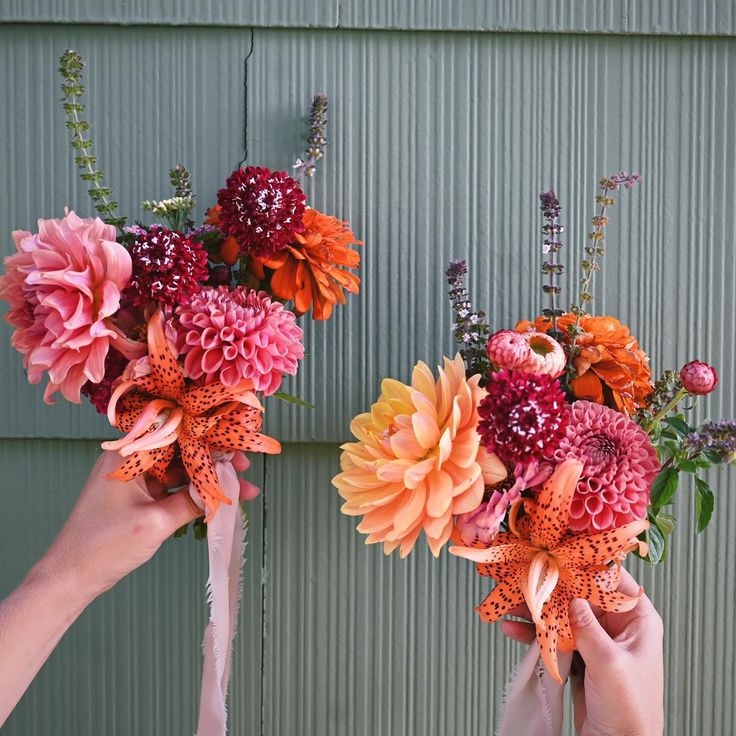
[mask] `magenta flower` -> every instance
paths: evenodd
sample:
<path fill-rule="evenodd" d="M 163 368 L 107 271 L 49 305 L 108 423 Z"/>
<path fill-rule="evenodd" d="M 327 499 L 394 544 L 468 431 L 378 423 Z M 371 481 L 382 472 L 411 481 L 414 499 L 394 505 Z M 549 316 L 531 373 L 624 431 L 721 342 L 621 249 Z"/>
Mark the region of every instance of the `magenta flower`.
<path fill-rule="evenodd" d="M 208 280 L 207 255 L 202 244 L 179 232 L 154 224 L 146 231 L 139 232 L 130 249 L 133 267 L 131 282 L 127 293 L 133 305 L 144 305 L 156 302 L 172 306 L 184 303 L 201 290 L 201 283 Z"/>
<path fill-rule="evenodd" d="M 706 395 L 714 390 L 718 382 L 718 377 L 715 368 L 706 363 L 699 361 L 691 361 L 681 369 L 680 376 L 683 387 L 690 393 L 694 395 Z"/>
<path fill-rule="evenodd" d="M 570 526 L 573 531 L 587 531 L 591 533 L 613 529 L 634 521 L 646 518 L 651 488 L 660 466 L 657 454 L 646 432 L 624 414 L 599 404 L 583 400 L 573 403 L 570 409 L 570 421 L 565 436 L 554 455 L 557 463 L 569 458 L 580 460 L 584 465 L 571 506 L 570 515 Z"/>
<path fill-rule="evenodd" d="M 202 379 L 205 384 L 219 381 L 226 386 L 234 386 L 244 379 L 251 379 L 255 389 L 269 395 L 277 390 L 284 374 L 294 375 L 304 354 L 302 342 L 303 331 L 296 323 L 295 315 L 284 308 L 281 303 L 272 301 L 267 294 L 242 287 L 231 290 L 226 287 L 207 287 L 187 304 L 177 308 L 178 330 L 177 347 L 184 360 L 185 374 L 195 380 Z"/>
<path fill-rule="evenodd" d="M 13 236 L 17 251 L 5 259 L 6 273 L 0 280 L 0 297 L 12 305 L 5 318 L 15 329 L 11 342 L 23 355 L 30 383 L 38 384 L 46 371 L 50 378 L 43 397 L 47 403 L 54 403 L 53 395 L 58 390 L 70 401 L 80 403 L 80 389 L 88 381 L 99 383 L 105 375 L 105 361 L 109 348 L 120 336 L 109 320 L 119 308 L 121 292 L 127 285 L 131 275 L 131 259 L 126 249 L 117 242 L 114 226 L 104 224 L 100 219 L 81 219 L 73 212 L 68 212 L 63 219 L 38 220 L 39 232 L 14 231 Z"/>
<path fill-rule="evenodd" d="M 235 169 L 226 180 L 225 187 L 219 190 L 217 195 L 219 210 L 217 214 L 219 226 L 222 232 L 235 238 L 238 242 L 242 253 L 266 258 L 285 248 L 293 242 L 295 232 L 303 232 L 302 216 L 305 210 L 306 197 L 299 184 L 283 171 L 273 172 L 264 167 L 249 166 L 243 169 Z"/>
<path fill-rule="evenodd" d="M 531 374 L 518 371 L 502 370 L 491 375 L 486 386 L 487 396 L 480 402 L 478 410 L 480 417 L 478 428 L 482 444 L 489 452 L 497 454 L 502 461 L 512 466 L 551 458 L 565 432 L 569 420 L 564 395 L 558 380 L 544 374 Z"/>

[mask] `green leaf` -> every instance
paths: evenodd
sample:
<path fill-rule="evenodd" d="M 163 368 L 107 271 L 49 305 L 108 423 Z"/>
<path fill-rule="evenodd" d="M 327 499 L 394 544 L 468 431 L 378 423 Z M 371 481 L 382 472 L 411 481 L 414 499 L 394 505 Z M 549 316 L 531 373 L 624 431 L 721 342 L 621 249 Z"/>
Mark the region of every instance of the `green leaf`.
<path fill-rule="evenodd" d="M 678 469 L 674 467 L 669 467 L 660 471 L 654 481 L 652 488 L 650 501 L 654 509 L 657 511 L 662 507 L 670 503 L 677 489 L 679 481 Z"/>
<path fill-rule="evenodd" d="M 274 397 L 286 402 L 306 408 L 314 409 L 316 407 L 314 405 L 300 398 L 287 393 L 282 391 L 278 391 L 273 394 Z"/>
<path fill-rule="evenodd" d="M 671 514 L 664 512 L 660 512 L 653 521 L 665 537 L 671 534 L 674 529 L 676 518 Z"/>
<path fill-rule="evenodd" d="M 691 433 L 692 430 L 686 421 L 682 417 L 678 416 L 670 417 L 665 419 L 666 423 L 670 426 L 674 428 L 677 432 L 683 436 L 686 436 Z"/>
<path fill-rule="evenodd" d="M 704 479 L 695 478 L 696 490 L 696 505 L 697 527 L 698 534 L 706 528 L 710 521 L 714 508 L 714 495 L 708 483 Z"/>
<path fill-rule="evenodd" d="M 665 559 L 666 553 L 666 539 L 659 528 L 656 524 L 651 524 L 649 528 L 646 532 L 646 541 L 649 547 L 648 559 L 651 564 L 657 564 Z"/>
<path fill-rule="evenodd" d="M 678 466 L 680 470 L 685 472 L 695 474 L 698 469 L 697 465 L 693 460 L 683 459 L 678 462 Z"/>

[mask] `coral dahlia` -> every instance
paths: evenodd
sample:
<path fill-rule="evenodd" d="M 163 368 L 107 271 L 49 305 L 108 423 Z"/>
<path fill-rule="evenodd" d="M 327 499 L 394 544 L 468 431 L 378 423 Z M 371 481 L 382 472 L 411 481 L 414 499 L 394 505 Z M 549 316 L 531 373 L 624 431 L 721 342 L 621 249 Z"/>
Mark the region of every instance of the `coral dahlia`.
<path fill-rule="evenodd" d="M 481 502 L 484 490 L 483 470 L 478 458 L 480 447 L 476 427 L 478 419 L 477 405 L 484 392 L 479 387 L 480 375 L 466 379 L 463 360 L 459 354 L 453 360 L 445 359 L 436 381 L 428 366 L 421 362 L 415 367 L 410 386 L 392 379 L 383 379 L 381 394 L 369 413 L 359 414 L 351 423 L 351 430 L 357 441 L 343 444 L 341 459 L 342 472 L 332 480 L 345 502 L 341 510 L 347 515 L 364 517 L 357 529 L 367 535 L 366 543 L 382 542 L 386 555 L 399 547 L 402 558 L 409 554 L 421 532 L 425 533 L 432 553 L 437 556 L 453 531 L 453 516 L 475 510 Z M 486 470 L 492 470 L 486 457 L 483 461 Z"/>
<path fill-rule="evenodd" d="M 39 233 L 15 231 L 13 235 L 17 252 L 5 259 L 6 274 L 0 278 L 0 297 L 12 305 L 5 318 L 15 329 L 11 343 L 23 356 L 30 383 L 39 384 L 45 371 L 50 375 L 43 400 L 53 404 L 53 396 L 58 389 L 69 401 L 80 403 L 80 389 L 88 381 L 95 383 L 102 381 L 105 373 L 105 361 L 109 348 L 121 336 L 108 319 L 118 311 L 121 293 L 131 277 L 131 259 L 126 249 L 116 241 L 115 227 L 104 223 L 98 218 L 80 218 L 70 210 L 63 219 L 38 220 Z"/>
<path fill-rule="evenodd" d="M 578 376 L 570 384 L 570 388 L 576 397 L 609 406 L 630 415 L 646 405 L 646 400 L 653 390 L 647 354 L 640 349 L 637 341 L 628 328 L 617 319 L 609 316 L 596 317 L 582 316 L 579 327 L 583 330 L 576 343 L 580 350 L 573 362 Z M 524 321 L 517 323 L 517 330 L 524 333 L 531 329 L 546 333 L 552 326 L 552 320 L 539 316 L 535 322 Z M 557 327 L 566 337 L 566 342 L 571 343 L 569 328 L 575 324 L 576 315 L 568 313 L 558 318 Z"/>
<path fill-rule="evenodd" d="M 238 241 L 242 253 L 258 257 L 267 258 L 284 249 L 293 241 L 295 233 L 303 231 L 302 217 L 305 210 L 306 197 L 299 184 L 284 171 L 273 172 L 266 168 L 249 166 L 244 169 L 235 169 L 227 179 L 225 187 L 218 191 L 217 224 L 222 232 Z"/>
<path fill-rule="evenodd" d="M 478 411 L 481 419 L 478 426 L 481 442 L 487 450 L 496 454 L 507 464 L 513 465 L 551 458 L 565 432 L 568 422 L 568 416 L 564 395 L 559 381 L 545 374 L 531 374 L 519 371 L 502 370 L 491 375 L 485 388 L 487 393 L 480 403 Z"/>
<path fill-rule="evenodd" d="M 184 369 L 187 376 L 195 380 L 202 379 L 205 384 L 219 382 L 228 387 L 234 387 L 244 379 L 250 379 L 255 389 L 269 396 L 277 390 L 285 373 L 294 375 L 304 354 L 302 329 L 297 325 L 295 315 L 284 308 L 281 303 L 272 301 L 265 292 L 258 292 L 242 287 L 231 290 L 226 287 L 204 289 L 187 304 L 177 308 L 177 349 L 184 358 Z"/>
<path fill-rule="evenodd" d="M 204 247 L 184 234 L 155 224 L 136 237 L 129 250 L 133 265 L 132 279 L 127 293 L 133 305 L 139 305 L 155 302 L 173 306 L 184 303 L 201 289 L 201 282 L 208 280 L 207 255 Z"/>
<path fill-rule="evenodd" d="M 633 521 L 646 518 L 651 487 L 660 467 L 657 454 L 646 432 L 633 421 L 619 412 L 592 402 L 581 400 L 573 403 L 570 409 L 570 420 L 567 430 L 554 455 L 556 461 L 561 462 L 571 457 L 584 463 L 570 510 L 570 528 L 574 531 L 602 531 L 616 528 Z"/>

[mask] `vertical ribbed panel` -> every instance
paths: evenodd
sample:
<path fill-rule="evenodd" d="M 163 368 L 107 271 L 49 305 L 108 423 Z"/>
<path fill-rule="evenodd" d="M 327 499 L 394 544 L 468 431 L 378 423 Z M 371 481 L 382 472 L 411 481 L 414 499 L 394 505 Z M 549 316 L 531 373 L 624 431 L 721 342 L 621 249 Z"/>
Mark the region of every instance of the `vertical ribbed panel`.
<path fill-rule="evenodd" d="M 318 404 L 312 412 L 269 402 L 268 432 L 291 442 L 283 457 L 268 460 L 264 519 L 256 502 L 246 568 L 247 584 L 233 684 L 233 734 L 489 735 L 502 685 L 519 652 L 471 613 L 488 588 L 466 563 L 446 556 L 437 563 L 423 549 L 404 562 L 364 547 L 329 484 L 351 416 L 372 402 L 384 375 L 407 379 L 415 359 L 435 363 L 453 348 L 442 270 L 450 256 L 469 258 L 474 301 L 487 310 L 495 327 L 507 326 L 540 308 L 537 192 L 554 185 L 563 203 L 568 287 L 574 283 L 597 176 L 623 167 L 641 170 L 645 181 L 615 206 L 596 308 L 619 315 L 639 337 L 657 371 L 699 357 L 712 361 L 722 373 L 719 391 L 700 406 L 700 416 L 734 414 L 736 279 L 732 209 L 736 148 L 733 131 L 736 47 L 731 39 L 476 33 L 408 33 L 257 30 L 251 69 L 250 161 L 286 168 L 302 148 L 303 115 L 313 92 L 325 90 L 331 101 L 328 152 L 309 188 L 314 206 L 350 220 L 365 245 L 364 292 L 326 324 L 306 323 L 307 356 L 302 373 L 284 387 Z M 0 200 L 0 229 L 32 228 L 36 217 L 59 215 L 68 203 L 87 215 L 91 209 L 76 174 L 58 101 L 57 57 L 66 47 L 76 47 L 90 62 L 86 81 L 96 150 L 125 213 L 136 218 L 138 201 L 168 194 L 167 168 L 181 160 L 192 169 L 201 212 L 241 156 L 242 60 L 250 39 L 246 28 L 83 28 L 72 26 L 1 27 L 0 128 L 5 134 L 0 160 L 7 181 Z M 3 731 L 16 736 L 191 733 L 194 723 L 204 620 L 205 548 L 190 539 L 168 543 L 156 559 L 91 607 L 69 633 Z M 685 489 L 675 511 L 680 521 L 669 563 L 640 577 L 662 612 L 667 633 L 669 735 L 726 734 L 734 732 L 734 603 L 734 480 L 725 473 L 714 477 L 717 505 L 714 527 L 698 538 L 692 529 L 692 491 Z M 0 597 L 18 582 L 61 525 L 96 454 L 98 443 L 43 438 L 99 437 L 110 431 L 89 406 L 41 405 L 41 387 L 28 387 L 5 325 L 0 328 L 0 436 L 33 440 L 0 440 L 0 494 L 9 520 L 0 539 Z M 496 3 L 497 17 L 471 4 L 422 4 L 349 1 L 339 8 L 346 24 L 428 28 L 463 22 L 480 29 L 501 22 L 531 30 L 593 30 L 683 33 L 731 33 L 734 13 L 730 3 Z M 263 4 L 218 4 L 220 20 L 174 1 L 160 4 L 114 3 L 108 21 L 267 23 Z M 1 18 L 94 20 L 79 3 L 3 3 Z M 266 532 L 265 587 L 260 587 L 264 523 Z M 6 234 L 0 254 L 13 248 Z"/>
<path fill-rule="evenodd" d="M 707 402 L 713 413 L 734 411 L 734 381 L 728 367 L 736 363 L 730 320 L 720 317 L 736 310 L 733 218 L 726 217 L 736 162 L 736 138 L 728 133 L 734 115 L 736 44 L 726 40 L 564 36 L 257 31 L 250 87 L 250 161 L 286 168 L 301 150 L 304 113 L 312 92 L 323 89 L 331 99 L 329 146 L 317 177 L 306 185 L 316 207 L 349 219 L 364 241 L 363 292 L 326 324 L 305 321 L 308 356 L 298 377 L 284 386 L 318 405 L 314 412 L 269 401 L 269 430 L 288 441 L 339 441 L 345 438 L 350 417 L 373 400 L 382 376 L 408 377 L 414 360 L 436 361 L 453 350 L 442 270 L 449 257 L 468 257 L 475 303 L 487 310 L 495 327 L 509 326 L 541 308 L 538 192 L 554 185 L 563 203 L 568 285 L 573 283 L 593 207 L 596 176 L 626 167 L 641 170 L 645 180 L 634 192 L 623 192 L 611 215 L 608 255 L 597 281 L 595 309 L 617 314 L 641 340 L 657 373 L 700 355 L 723 369 L 718 397 Z M 14 102 L 0 111 L 0 122 L 13 144 L 0 150 L 0 162 L 12 181 L 0 201 L 0 226 L 31 228 L 38 215 L 53 216 L 70 203 L 86 214 L 91 210 L 73 167 L 57 99 L 56 59 L 65 46 L 76 46 L 91 63 L 88 78 L 90 115 L 101 161 L 125 213 L 135 218 L 139 199 L 166 195 L 168 166 L 182 160 L 191 167 L 201 208 L 212 203 L 225 176 L 241 157 L 241 57 L 249 39 L 243 30 L 151 30 L 45 28 L 22 34 L 0 28 L 0 57 L 7 72 L 0 81 L 0 96 Z M 0 395 L 1 434 L 27 436 L 94 437 L 109 431 L 90 407 L 40 404 L 41 388 L 28 387 L 4 326 L 0 332 L 0 366 L 14 388 Z M 6 236 L 3 253 L 13 247 Z"/>
<path fill-rule="evenodd" d="M 126 736 L 130 734 L 192 734 L 196 725 L 202 657 L 201 644 L 206 618 L 207 544 L 196 541 L 191 532 L 183 540 L 168 540 L 153 559 L 92 604 L 67 633 L 2 730 L 4 736 Z M 0 599 L 4 598 L 22 579 L 61 528 L 99 452 L 98 442 L 1 440 L 0 449 L 0 497 L 3 501 L 5 523 L 0 539 Z M 263 526 L 261 500 L 246 505 L 251 521 L 246 554 L 243 601 L 234 663 L 230 706 L 232 734 L 256 734 L 260 732 Z M 257 456 L 247 477 L 260 485 L 263 475 L 263 465 Z"/>
<path fill-rule="evenodd" d="M 490 581 L 477 575 L 472 564 L 445 553 L 436 561 L 422 544 L 403 562 L 396 554 L 385 558 L 379 546 L 364 546 L 364 537 L 353 530 L 358 520 L 337 514 L 341 501 L 329 482 L 338 469 L 339 448 L 327 445 L 290 445 L 276 462 L 268 460 L 265 565 L 266 585 L 264 659 L 264 735 L 294 733 L 324 736 L 394 736 L 462 734 L 466 736 L 489 736 L 498 715 L 500 697 L 507 678 L 522 650 L 504 639 L 496 627 L 482 623 L 473 611 L 491 588 Z M 673 736 L 732 733 L 736 722 L 732 697 L 735 643 L 732 620 L 736 583 L 729 563 L 736 551 L 732 531 L 736 522 L 736 507 L 725 488 L 717 483 L 717 521 L 702 535 L 696 536 L 692 522 L 694 507 L 689 486 L 674 508 L 679 521 L 667 564 L 654 568 L 630 558 L 627 564 L 661 612 L 665 628 L 667 733 Z"/>

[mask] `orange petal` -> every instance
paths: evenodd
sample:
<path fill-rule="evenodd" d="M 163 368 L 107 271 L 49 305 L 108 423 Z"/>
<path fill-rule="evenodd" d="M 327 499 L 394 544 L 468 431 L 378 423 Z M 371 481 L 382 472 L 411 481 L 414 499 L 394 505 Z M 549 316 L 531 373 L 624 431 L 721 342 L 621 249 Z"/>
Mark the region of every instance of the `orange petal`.
<path fill-rule="evenodd" d="M 569 518 L 570 508 L 575 490 L 584 465 L 576 459 L 568 459 L 558 465 L 553 474 L 545 484 L 536 501 L 536 513 L 530 518 L 530 536 L 533 543 L 538 547 L 551 548 L 557 545 L 565 532 L 569 530 Z"/>
<path fill-rule="evenodd" d="M 577 398 L 589 400 L 602 405 L 604 399 L 603 392 L 603 387 L 601 381 L 593 372 L 589 370 L 579 377 L 571 381 L 571 389 Z"/>
<path fill-rule="evenodd" d="M 248 452 L 258 452 L 270 454 L 280 454 L 281 446 L 278 440 L 255 431 L 237 422 L 221 420 L 203 436 L 204 440 L 214 448 L 226 451 L 231 450 L 240 450 Z"/>
<path fill-rule="evenodd" d="M 573 537 L 552 550 L 555 557 L 570 566 L 602 565 L 619 558 L 621 552 L 630 549 L 637 536 L 647 529 L 649 525 L 646 520 L 638 520 L 624 525 L 615 529 L 590 535 L 583 534 Z"/>
<path fill-rule="evenodd" d="M 512 609 L 523 602 L 524 598 L 519 583 L 519 577 L 518 572 L 516 576 L 511 576 L 498 583 L 482 603 L 475 609 L 484 622 L 492 623 L 497 621 Z"/>
<path fill-rule="evenodd" d="M 180 442 L 182 461 L 189 477 L 205 504 L 208 515 L 205 520 L 210 520 L 219 506 L 220 502 L 231 505 L 231 500 L 222 492 L 211 455 L 206 443 L 199 439 L 188 436 L 181 436 Z"/>
<path fill-rule="evenodd" d="M 182 371 L 170 348 L 163 329 L 163 319 L 159 309 L 150 317 L 148 325 L 148 347 L 151 370 L 150 377 L 154 380 L 157 395 L 172 399 L 179 399 L 185 391 L 185 383 Z"/>

